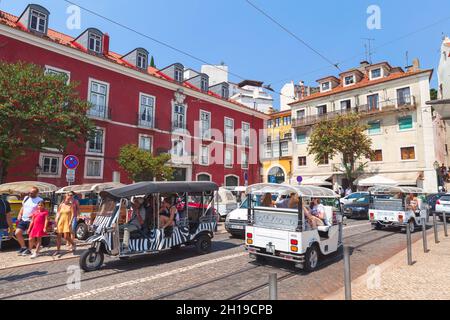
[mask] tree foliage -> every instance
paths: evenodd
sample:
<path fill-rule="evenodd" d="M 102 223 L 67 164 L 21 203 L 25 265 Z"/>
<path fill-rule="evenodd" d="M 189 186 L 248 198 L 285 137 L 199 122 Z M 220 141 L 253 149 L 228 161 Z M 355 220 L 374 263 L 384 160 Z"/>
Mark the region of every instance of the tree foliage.
<path fill-rule="evenodd" d="M 431 90 L 430 88 L 430 99 L 433 100 L 437 100 L 438 98 L 438 91 L 436 89 L 432 88 Z"/>
<path fill-rule="evenodd" d="M 158 156 L 153 156 L 150 152 L 140 149 L 137 145 L 129 144 L 131 145 L 126 145 L 121 148 L 118 161 L 120 166 L 124 169 L 132 180 L 136 182 L 145 181 L 153 181 L 155 177 L 158 181 L 165 180 L 173 180 L 173 169 L 167 165 L 171 158 L 170 154 L 162 154 Z"/>
<path fill-rule="evenodd" d="M 22 62 L 12 64 L 0 60 L 0 183 L 6 177 L 7 171 L 12 161 L 32 150 L 38 151 L 44 148 L 53 148 L 62 151 L 67 147 L 68 142 L 87 140 L 92 133 L 93 124 L 86 115 L 89 106 L 88 102 L 82 100 L 76 90 L 77 84 L 68 84 L 65 75 L 45 75 L 43 68 L 39 66 Z"/>
<path fill-rule="evenodd" d="M 345 175 L 352 187 L 355 179 L 363 173 L 368 161 L 362 160 L 373 157 L 372 142 L 365 132 L 369 127 L 361 123 L 359 115 L 353 113 L 340 115 L 333 119 L 321 122 L 316 125 L 313 130 L 308 147 L 308 151 L 310 155 L 314 155 L 316 164 L 326 157 L 332 159 L 338 156 L 342 158 L 342 167 L 337 169 Z"/>

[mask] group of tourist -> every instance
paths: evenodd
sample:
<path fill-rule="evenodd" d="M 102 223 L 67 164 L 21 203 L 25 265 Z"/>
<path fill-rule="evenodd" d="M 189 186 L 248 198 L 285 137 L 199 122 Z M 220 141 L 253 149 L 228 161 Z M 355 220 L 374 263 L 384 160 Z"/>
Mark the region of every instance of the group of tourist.
<path fill-rule="evenodd" d="M 317 198 L 312 198 L 308 206 L 303 205 L 303 209 L 309 228 L 316 229 L 320 226 L 328 225 L 330 223 L 327 219 L 326 215 L 325 208 L 321 202 L 321 200 Z M 261 206 L 266 207 L 272 207 L 288 209 L 298 209 L 299 203 L 300 202 L 299 197 L 297 193 L 293 193 L 288 196 L 281 196 L 275 202 L 271 193 L 265 193 L 261 199 Z"/>
<path fill-rule="evenodd" d="M 21 208 L 17 217 L 15 233 L 13 230 L 13 223 L 11 217 L 11 207 L 8 201 L 4 199 L 0 199 L 0 236 L 6 229 L 6 233 L 15 237 L 20 246 L 18 254 L 22 256 L 29 256 L 33 259 L 39 256 L 42 245 L 42 239 L 48 235 L 49 228 L 51 228 L 49 218 L 49 213 L 45 206 L 45 201 L 39 195 L 39 188 L 33 187 L 27 196 L 23 199 Z M 55 221 L 56 245 L 57 249 L 54 255 L 59 255 L 61 251 L 62 239 L 64 238 L 69 246 L 72 253 L 76 250 L 75 238 L 75 234 L 77 219 L 79 212 L 79 203 L 73 191 L 65 195 L 64 200 L 58 207 Z M 24 233 L 28 235 L 29 242 L 27 248 L 24 237 Z"/>

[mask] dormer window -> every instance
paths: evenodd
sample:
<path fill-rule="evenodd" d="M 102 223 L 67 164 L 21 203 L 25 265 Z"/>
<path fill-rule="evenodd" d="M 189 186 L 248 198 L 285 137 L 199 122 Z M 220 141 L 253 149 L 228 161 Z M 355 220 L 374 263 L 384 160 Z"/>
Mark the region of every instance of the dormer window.
<path fill-rule="evenodd" d="M 30 29 L 41 33 L 46 33 L 47 28 L 48 16 L 48 15 L 39 11 L 33 9 L 33 10 L 30 11 Z"/>
<path fill-rule="evenodd" d="M 355 84 L 355 76 L 353 75 L 349 75 L 344 78 L 344 86 L 349 86 Z"/>
<path fill-rule="evenodd" d="M 174 71 L 174 80 L 178 82 L 183 82 L 183 69 L 181 67 L 177 66 L 175 66 Z"/>
<path fill-rule="evenodd" d="M 207 92 L 209 90 L 209 86 L 207 77 L 201 77 L 201 89 L 203 92 Z"/>
<path fill-rule="evenodd" d="M 380 68 L 376 68 L 378 69 L 374 69 L 370 71 L 370 76 L 371 80 L 377 79 L 382 77 L 382 69 Z"/>
<path fill-rule="evenodd" d="M 102 50 L 102 35 L 93 32 L 89 32 L 88 41 L 88 47 L 89 51 L 94 52 L 100 54 Z"/>
<path fill-rule="evenodd" d="M 148 56 L 146 53 L 142 52 L 138 52 L 137 55 L 137 57 L 136 66 L 141 69 L 147 69 L 148 65 Z"/>
<path fill-rule="evenodd" d="M 228 99 L 229 95 L 229 88 L 225 85 L 223 85 L 222 88 L 222 95 L 221 93 L 222 98 L 227 99 Z"/>
<path fill-rule="evenodd" d="M 323 92 L 331 90 L 331 82 L 323 82 L 321 85 L 321 91 Z"/>

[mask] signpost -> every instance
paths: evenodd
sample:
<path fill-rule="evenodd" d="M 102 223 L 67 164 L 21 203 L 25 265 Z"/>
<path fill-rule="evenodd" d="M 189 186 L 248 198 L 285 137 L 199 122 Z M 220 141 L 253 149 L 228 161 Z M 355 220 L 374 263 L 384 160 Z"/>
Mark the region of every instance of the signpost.
<path fill-rule="evenodd" d="M 70 185 L 75 182 L 76 170 L 78 167 L 80 162 L 79 161 L 78 157 L 77 157 L 73 155 L 67 155 L 69 156 L 65 157 L 63 163 L 67 170 L 66 177 L 67 183 Z"/>
<path fill-rule="evenodd" d="M 297 178 L 297 182 L 298 182 L 300 186 L 301 182 L 302 184 L 303 178 L 302 176 L 298 176 Z"/>

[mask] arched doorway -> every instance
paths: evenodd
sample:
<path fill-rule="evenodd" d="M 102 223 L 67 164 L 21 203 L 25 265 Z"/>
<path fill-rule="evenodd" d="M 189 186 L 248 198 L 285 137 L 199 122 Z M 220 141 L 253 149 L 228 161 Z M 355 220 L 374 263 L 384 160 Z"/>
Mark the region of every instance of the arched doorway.
<path fill-rule="evenodd" d="M 282 168 L 278 167 L 274 167 L 270 169 L 268 173 L 268 182 L 270 183 L 274 183 L 281 184 L 285 182 L 286 181 L 286 177 L 284 172 Z"/>

